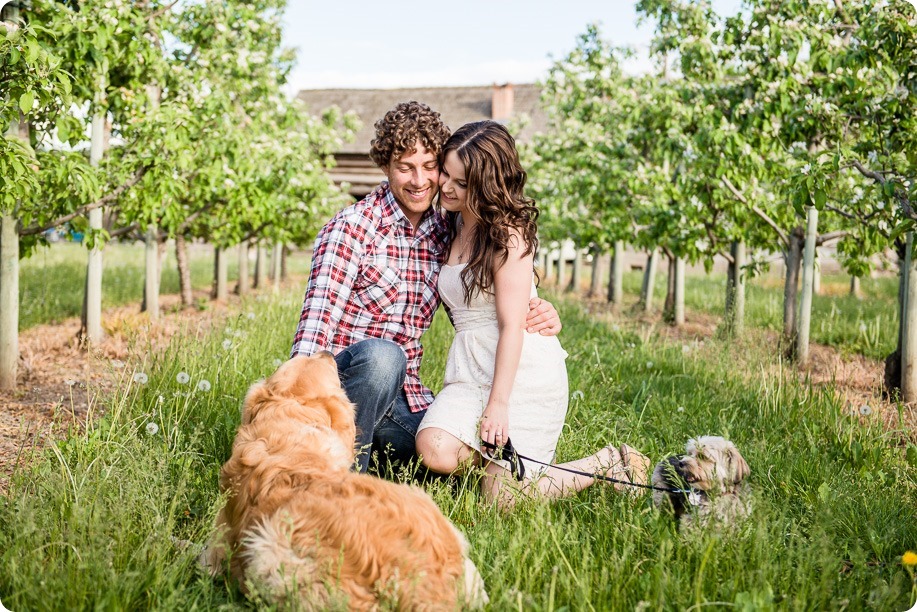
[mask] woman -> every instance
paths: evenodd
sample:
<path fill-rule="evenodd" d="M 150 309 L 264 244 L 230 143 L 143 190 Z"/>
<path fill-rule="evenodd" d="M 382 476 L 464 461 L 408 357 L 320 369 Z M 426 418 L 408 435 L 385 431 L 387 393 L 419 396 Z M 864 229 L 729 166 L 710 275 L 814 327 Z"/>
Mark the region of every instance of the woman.
<path fill-rule="evenodd" d="M 445 385 L 425 415 L 415 440 L 424 465 L 438 473 L 453 473 L 462 466 L 482 462 L 482 441 L 500 448 L 510 440 L 520 455 L 551 465 L 567 409 L 568 391 L 564 352 L 557 338 L 525 333 L 524 325 L 529 299 L 536 295 L 534 280 L 537 208 L 524 194 L 526 175 L 520 164 L 512 135 L 498 122 L 483 121 L 462 126 L 444 145 L 440 181 L 440 203 L 451 225 L 452 240 L 439 276 L 439 291 L 457 331 L 446 365 Z M 485 454 L 484 494 L 504 507 L 512 506 L 518 493 L 561 497 L 593 485 L 595 478 L 523 461 L 527 478 L 520 484 L 511 479 L 507 462 L 492 459 Z M 557 467 L 646 483 L 650 460 L 625 444 L 619 449 L 609 445 L 590 456 Z M 620 484 L 633 492 L 643 490 Z"/>

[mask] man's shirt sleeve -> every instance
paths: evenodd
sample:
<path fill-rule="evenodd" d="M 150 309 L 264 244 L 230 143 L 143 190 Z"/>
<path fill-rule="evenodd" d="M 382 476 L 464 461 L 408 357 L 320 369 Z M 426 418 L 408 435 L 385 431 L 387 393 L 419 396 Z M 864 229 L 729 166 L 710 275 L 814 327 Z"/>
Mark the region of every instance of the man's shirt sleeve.
<path fill-rule="evenodd" d="M 357 239 L 355 230 L 342 217 L 338 217 L 323 228 L 316 239 L 309 280 L 299 324 L 294 340 L 291 357 L 301 354 L 309 355 L 322 350 L 330 350 L 338 324 L 341 320 L 358 274 L 362 245 Z"/>

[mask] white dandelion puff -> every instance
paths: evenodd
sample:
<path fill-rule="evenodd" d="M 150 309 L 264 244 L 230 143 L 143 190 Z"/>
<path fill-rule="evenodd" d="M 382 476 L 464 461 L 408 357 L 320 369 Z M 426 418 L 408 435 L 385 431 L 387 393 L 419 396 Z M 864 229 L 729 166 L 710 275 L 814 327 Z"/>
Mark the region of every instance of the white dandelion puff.
<path fill-rule="evenodd" d="M 113 360 L 110 362 L 112 367 L 116 369 L 121 369 L 125 367 L 125 363 L 123 361 L 119 360 Z"/>
<path fill-rule="evenodd" d="M 185 372 L 179 372 L 176 377 L 176 380 L 178 383 L 183 385 L 188 383 L 190 380 L 190 375 Z"/>
<path fill-rule="evenodd" d="M 677 412 L 682 413 L 686 410 L 685 409 L 684 406 L 680 406 L 677 408 Z"/>
<path fill-rule="evenodd" d="M 872 408 L 868 405 L 864 405 L 859 408 L 859 413 L 864 416 L 869 416 L 872 412 Z"/>
<path fill-rule="evenodd" d="M 582 390 L 577 389 L 572 393 L 571 397 L 574 401 L 581 400 L 583 399 L 585 394 Z"/>
<path fill-rule="evenodd" d="M 156 435 L 159 431 L 159 427 L 155 422 L 151 422 L 146 425 L 146 432 L 150 435 Z"/>
<path fill-rule="evenodd" d="M 224 350 L 228 350 L 233 347 L 232 346 L 233 344 L 231 340 L 227 339 L 222 342 L 222 347 Z"/>
<path fill-rule="evenodd" d="M 246 315 L 249 320 L 254 320 L 256 317 L 255 313 L 250 311 Z"/>
<path fill-rule="evenodd" d="M 147 374 L 143 372 L 136 372 L 133 376 L 133 381 L 141 385 L 145 385 L 149 379 Z"/>
<path fill-rule="evenodd" d="M 645 365 L 646 369 L 653 369 L 654 365 L 655 364 L 651 361 L 647 361 Z"/>
<path fill-rule="evenodd" d="M 70 387 L 73 387 L 75 384 L 76 386 L 76 381 L 72 379 L 69 379 L 65 381 L 65 384 Z"/>
<path fill-rule="evenodd" d="M 203 379 L 197 384 L 197 388 L 199 391 L 206 392 L 210 391 L 211 387 L 211 383 L 205 379 Z"/>

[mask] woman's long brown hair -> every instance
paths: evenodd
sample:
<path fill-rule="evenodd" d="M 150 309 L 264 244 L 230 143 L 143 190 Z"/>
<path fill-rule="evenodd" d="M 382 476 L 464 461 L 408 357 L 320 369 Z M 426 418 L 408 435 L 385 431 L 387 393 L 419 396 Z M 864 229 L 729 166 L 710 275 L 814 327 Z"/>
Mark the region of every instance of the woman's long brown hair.
<path fill-rule="evenodd" d="M 524 196 L 524 188 L 527 176 L 519 161 L 514 139 L 502 124 L 492 121 L 481 121 L 464 125 L 451 136 L 443 147 L 442 160 L 450 151 L 454 151 L 464 166 L 467 186 L 466 207 L 477 223 L 471 243 L 471 253 L 467 264 L 461 273 L 464 297 L 467 305 L 478 292 L 493 294 L 494 272 L 507 261 L 510 232 L 515 229 L 522 237 L 525 247 L 524 256 L 537 252 L 537 223 L 538 212 L 533 199 Z M 457 234 L 457 213 L 449 212 L 448 216 L 452 245 Z"/>

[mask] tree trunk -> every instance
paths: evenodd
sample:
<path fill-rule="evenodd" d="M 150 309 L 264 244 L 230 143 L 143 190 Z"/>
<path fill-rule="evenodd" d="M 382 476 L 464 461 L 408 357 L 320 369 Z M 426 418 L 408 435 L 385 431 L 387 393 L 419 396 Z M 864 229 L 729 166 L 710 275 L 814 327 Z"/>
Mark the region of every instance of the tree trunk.
<path fill-rule="evenodd" d="M 785 277 L 783 327 L 783 341 L 788 358 L 795 358 L 795 352 L 797 329 L 797 308 L 800 268 L 801 264 L 804 235 L 802 228 L 796 228 L 789 234 L 789 245 L 785 255 L 786 270 Z"/>
<path fill-rule="evenodd" d="M 614 305 L 616 309 L 621 309 L 623 305 L 623 286 L 624 264 L 624 242 L 620 240 L 614 242 L 613 252 L 610 262 L 611 272 L 609 284 L 608 298 Z"/>
<path fill-rule="evenodd" d="M 815 269 L 815 244 L 817 237 L 818 210 L 810 205 L 807 209 L 807 220 L 803 269 L 802 274 L 802 292 L 798 328 L 796 354 L 799 365 L 807 366 L 809 358 L 809 346 L 813 297 Z"/>
<path fill-rule="evenodd" d="M 190 266 L 186 241 L 184 235 L 178 234 L 175 240 L 175 248 L 181 298 L 181 302 L 184 307 L 189 307 L 193 305 L 193 297 L 191 281 Z"/>
<path fill-rule="evenodd" d="M 731 335 L 740 336 L 744 333 L 745 287 L 745 273 L 743 269 L 745 262 L 745 244 L 743 240 L 733 241 L 731 248 L 732 261 L 728 266 L 725 317 L 726 332 Z"/>
<path fill-rule="evenodd" d="M 862 299 L 861 282 L 859 277 L 855 276 L 851 276 L 850 281 L 850 290 L 849 292 L 851 296 L 857 299 Z"/>
<path fill-rule="evenodd" d="M 645 312 L 651 312 L 652 308 L 655 279 L 658 262 L 658 251 L 654 248 L 649 254 L 646 267 L 644 272 L 643 283 L 641 293 L 641 301 L 643 304 Z"/>
<path fill-rule="evenodd" d="M 904 338 L 906 334 L 905 324 L 906 320 L 906 288 L 908 284 L 906 258 L 906 243 L 899 239 L 894 242 L 897 258 L 899 284 L 897 297 L 899 321 L 896 349 L 886 357 L 885 362 L 883 395 L 893 400 L 897 399 L 900 395 L 902 375 L 901 364 L 901 358 L 903 351 Z"/>
<path fill-rule="evenodd" d="M 156 320 L 160 317 L 159 298 L 159 248 L 158 233 L 156 225 L 150 225 L 145 234 L 145 278 L 143 300 L 140 311 L 147 313 L 150 319 Z"/>
<path fill-rule="evenodd" d="M 281 281 L 284 282 L 288 279 L 288 256 L 290 252 L 290 248 L 285 245 L 283 245 L 281 249 L 281 254 L 280 275 Z"/>
<path fill-rule="evenodd" d="M 663 320 L 669 323 L 674 323 L 675 319 L 676 287 L 676 257 L 668 257 L 667 272 L 666 295 L 664 300 L 663 311 Z"/>
<path fill-rule="evenodd" d="M 18 336 L 19 308 L 19 245 L 18 222 L 14 215 L 1 215 L 0 220 L 0 389 L 9 390 L 16 388 L 19 355 Z"/>
<path fill-rule="evenodd" d="M 247 294 L 249 287 L 249 243 L 245 241 L 239 244 L 238 265 L 238 280 L 236 288 L 236 293 L 241 296 Z"/>
<path fill-rule="evenodd" d="M 267 269 L 267 264 L 264 249 L 260 243 L 255 243 L 256 255 L 255 270 L 253 288 L 258 289 L 264 288 L 266 281 Z"/>
<path fill-rule="evenodd" d="M 594 244 L 591 248 L 592 258 L 592 266 L 591 271 L 590 286 L 587 297 L 592 298 L 596 297 L 602 284 L 602 278 L 604 275 L 603 265 L 604 257 L 599 246 Z"/>
<path fill-rule="evenodd" d="M 816 248 L 814 257 L 813 274 L 813 295 L 821 295 L 821 280 L 820 257 Z"/>
<path fill-rule="evenodd" d="M 567 291 L 577 294 L 582 284 L 582 262 L 583 256 L 582 249 L 575 248 L 571 279 L 570 283 L 567 288 Z"/>
<path fill-rule="evenodd" d="M 215 247 L 214 254 L 214 286 L 211 294 L 214 299 L 221 302 L 226 302 L 228 299 L 228 283 L 227 279 L 228 259 L 226 251 L 219 247 Z"/>
<path fill-rule="evenodd" d="M 567 280 L 566 273 L 566 264 L 564 254 L 566 241 L 560 241 L 558 249 L 558 258 L 557 269 L 556 286 L 559 291 L 563 291 Z"/>
<path fill-rule="evenodd" d="M 82 322 L 81 337 L 91 343 L 98 343 L 102 338 L 101 312 L 103 263 L 102 249 L 95 243 L 88 255 L 86 286 Z M 105 133 L 105 113 L 100 106 L 101 93 L 97 98 L 97 108 L 92 120 L 90 156 L 90 163 L 94 168 L 99 165 L 104 153 Z M 103 229 L 103 207 L 90 211 L 88 216 L 90 231 Z M 101 85 L 100 91 L 104 91 L 104 80 Z"/>
<path fill-rule="evenodd" d="M 282 254 L 283 244 L 278 242 L 274 244 L 272 251 L 272 267 L 273 293 L 279 293 L 280 286 Z"/>

